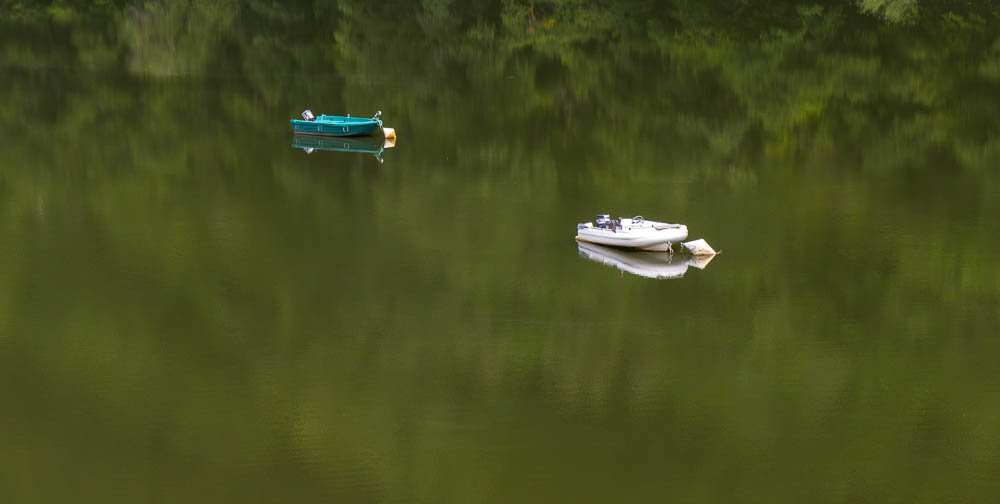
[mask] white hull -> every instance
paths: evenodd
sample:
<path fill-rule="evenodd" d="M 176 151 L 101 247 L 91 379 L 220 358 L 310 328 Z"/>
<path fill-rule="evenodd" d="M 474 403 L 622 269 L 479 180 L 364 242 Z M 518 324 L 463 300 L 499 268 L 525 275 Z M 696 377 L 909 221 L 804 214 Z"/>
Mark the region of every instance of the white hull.
<path fill-rule="evenodd" d="M 637 224 L 628 223 L 620 229 L 609 229 L 593 227 L 589 224 L 578 226 L 577 240 L 602 245 L 652 251 L 666 251 L 671 244 L 678 243 L 686 239 L 688 235 L 687 226 L 680 224 L 671 224 L 652 221 L 645 221 Z"/>

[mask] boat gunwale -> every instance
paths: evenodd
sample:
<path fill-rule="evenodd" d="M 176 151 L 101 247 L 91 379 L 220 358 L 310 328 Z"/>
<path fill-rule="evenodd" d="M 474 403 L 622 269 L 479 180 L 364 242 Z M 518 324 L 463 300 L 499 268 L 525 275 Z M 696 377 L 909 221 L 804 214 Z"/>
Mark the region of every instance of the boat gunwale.
<path fill-rule="evenodd" d="M 370 135 L 375 129 L 358 132 L 347 132 L 346 134 L 342 132 L 333 133 L 319 132 L 311 132 L 299 130 L 296 130 L 292 133 L 296 136 L 325 137 L 342 137 L 363 136 Z"/>
<path fill-rule="evenodd" d="M 671 234 L 682 231 L 687 235 L 687 226 L 682 224 L 677 224 L 670 227 L 662 228 L 657 228 L 655 226 L 648 226 L 635 229 L 621 230 L 593 227 L 581 227 L 577 229 L 577 236 L 594 236 L 598 237 L 605 236 L 621 240 L 634 240 L 647 239 L 659 235 L 664 235 Z"/>
<path fill-rule="evenodd" d="M 325 115 L 326 114 L 318 116 L 314 121 L 306 121 L 298 119 L 292 119 L 297 121 L 313 123 L 318 122 L 343 123 L 366 124 L 376 124 L 379 122 L 375 119 L 371 118 L 348 116 L 339 116 Z"/>

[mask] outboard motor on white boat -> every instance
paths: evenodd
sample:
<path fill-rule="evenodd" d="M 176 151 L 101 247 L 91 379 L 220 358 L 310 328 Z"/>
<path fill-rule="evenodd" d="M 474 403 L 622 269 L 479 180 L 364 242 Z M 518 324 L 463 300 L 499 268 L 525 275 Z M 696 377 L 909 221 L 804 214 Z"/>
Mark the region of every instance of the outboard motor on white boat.
<path fill-rule="evenodd" d="M 301 113 L 301 115 L 305 121 L 313 121 L 315 120 L 315 116 L 313 114 L 311 110 L 307 109 Z"/>

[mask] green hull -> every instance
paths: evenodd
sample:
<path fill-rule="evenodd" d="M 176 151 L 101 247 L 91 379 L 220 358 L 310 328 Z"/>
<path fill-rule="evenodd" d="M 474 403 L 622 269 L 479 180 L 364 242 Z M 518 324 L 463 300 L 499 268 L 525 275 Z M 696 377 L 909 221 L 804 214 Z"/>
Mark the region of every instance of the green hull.
<path fill-rule="evenodd" d="M 380 131 L 382 124 L 379 118 L 364 118 L 345 116 L 322 115 L 311 121 L 296 119 L 289 120 L 295 135 L 312 135 L 342 137 L 369 135 L 376 131 Z"/>

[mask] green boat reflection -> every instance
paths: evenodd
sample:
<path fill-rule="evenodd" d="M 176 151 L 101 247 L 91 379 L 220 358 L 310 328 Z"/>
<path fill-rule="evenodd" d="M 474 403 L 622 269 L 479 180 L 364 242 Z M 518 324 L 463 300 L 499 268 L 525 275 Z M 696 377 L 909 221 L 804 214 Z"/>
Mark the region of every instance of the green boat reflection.
<path fill-rule="evenodd" d="M 379 162 L 383 162 L 382 155 L 385 150 L 395 146 L 395 138 L 388 139 L 369 137 L 324 137 L 305 135 L 294 135 L 292 147 L 302 149 L 307 153 L 311 153 L 317 150 L 372 154 Z"/>

